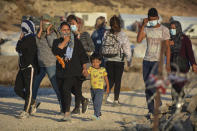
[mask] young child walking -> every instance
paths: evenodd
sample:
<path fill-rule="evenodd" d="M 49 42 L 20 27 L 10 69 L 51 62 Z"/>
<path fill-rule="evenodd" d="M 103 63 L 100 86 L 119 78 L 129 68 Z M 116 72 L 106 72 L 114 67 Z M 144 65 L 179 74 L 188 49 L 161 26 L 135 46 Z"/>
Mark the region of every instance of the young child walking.
<path fill-rule="evenodd" d="M 90 58 L 92 66 L 88 69 L 88 74 L 86 76 L 90 75 L 91 87 L 91 96 L 92 98 L 94 111 L 93 120 L 99 120 L 101 115 L 101 107 L 103 98 L 104 88 L 104 80 L 106 83 L 107 89 L 107 93 L 109 93 L 109 83 L 106 70 L 104 67 L 100 67 L 101 61 L 102 61 L 102 57 L 98 54 L 96 54 L 94 53 Z"/>

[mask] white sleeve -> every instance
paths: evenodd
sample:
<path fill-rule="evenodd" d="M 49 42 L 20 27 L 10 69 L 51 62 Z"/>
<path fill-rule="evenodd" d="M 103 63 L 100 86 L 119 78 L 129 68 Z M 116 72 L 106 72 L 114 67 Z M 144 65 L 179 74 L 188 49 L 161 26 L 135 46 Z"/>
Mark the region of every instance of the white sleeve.
<path fill-rule="evenodd" d="M 128 36 L 123 32 L 121 32 L 122 36 L 121 34 L 120 37 L 121 42 L 120 40 L 121 46 L 122 48 L 125 55 L 126 55 L 127 61 L 130 61 L 131 59 L 131 45 L 129 41 Z"/>

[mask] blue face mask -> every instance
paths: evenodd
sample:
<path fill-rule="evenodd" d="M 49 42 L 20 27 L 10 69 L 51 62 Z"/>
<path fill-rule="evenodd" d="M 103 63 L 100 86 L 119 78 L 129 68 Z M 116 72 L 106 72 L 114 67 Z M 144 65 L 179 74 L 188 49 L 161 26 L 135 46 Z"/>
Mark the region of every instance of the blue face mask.
<path fill-rule="evenodd" d="M 76 25 L 71 25 L 71 31 L 76 32 L 78 29 Z"/>
<path fill-rule="evenodd" d="M 149 21 L 147 25 L 148 26 L 154 27 L 155 26 L 158 24 L 158 20 L 151 20 L 153 21 Z"/>
<path fill-rule="evenodd" d="M 170 34 L 172 35 L 176 35 L 176 29 L 170 29 Z"/>

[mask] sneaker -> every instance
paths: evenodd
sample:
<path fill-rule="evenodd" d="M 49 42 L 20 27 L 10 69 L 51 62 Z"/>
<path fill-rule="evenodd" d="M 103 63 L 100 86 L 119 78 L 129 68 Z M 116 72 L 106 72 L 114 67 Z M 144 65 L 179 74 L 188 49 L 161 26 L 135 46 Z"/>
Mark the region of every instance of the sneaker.
<path fill-rule="evenodd" d="M 113 101 L 109 96 L 109 94 L 106 99 L 106 102 L 111 103 L 113 103 Z"/>
<path fill-rule="evenodd" d="M 70 113 L 73 114 L 80 114 L 80 109 L 78 108 L 74 108 L 72 112 Z"/>
<path fill-rule="evenodd" d="M 100 120 L 100 117 L 98 117 L 94 115 L 93 114 L 92 119 L 93 121 L 98 120 Z"/>
<path fill-rule="evenodd" d="M 99 117 L 103 115 L 102 114 L 100 111 Z"/>
<path fill-rule="evenodd" d="M 85 99 L 82 103 L 82 113 L 86 113 L 86 112 L 88 108 L 89 101 L 86 97 Z"/>
<path fill-rule="evenodd" d="M 41 103 L 39 102 L 37 103 L 36 103 L 32 105 L 31 104 L 30 114 L 35 114 L 37 111 L 38 106 L 39 107 Z"/>
<path fill-rule="evenodd" d="M 24 111 L 22 112 L 21 113 L 18 117 L 21 119 L 24 119 L 29 117 L 29 113 L 28 113 Z"/>
<path fill-rule="evenodd" d="M 146 120 L 149 120 L 153 119 L 153 114 L 150 112 L 146 115 L 144 116 L 148 119 Z"/>
<path fill-rule="evenodd" d="M 113 106 L 119 106 L 120 104 L 118 100 L 116 100 L 113 102 Z"/>
<path fill-rule="evenodd" d="M 67 121 L 71 121 L 71 115 L 64 115 L 64 116 L 60 121 L 62 122 Z"/>
<path fill-rule="evenodd" d="M 61 116 L 64 116 L 64 113 L 63 112 L 59 112 L 60 117 Z"/>

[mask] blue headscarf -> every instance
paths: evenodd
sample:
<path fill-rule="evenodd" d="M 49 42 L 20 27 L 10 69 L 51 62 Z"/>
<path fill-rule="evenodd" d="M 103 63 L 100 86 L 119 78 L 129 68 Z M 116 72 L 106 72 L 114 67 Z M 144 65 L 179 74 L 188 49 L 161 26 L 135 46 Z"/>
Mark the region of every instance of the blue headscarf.
<path fill-rule="evenodd" d="M 21 25 L 21 29 L 24 35 L 24 37 L 31 35 L 35 35 L 35 26 L 33 22 L 29 20 L 24 20 Z"/>

